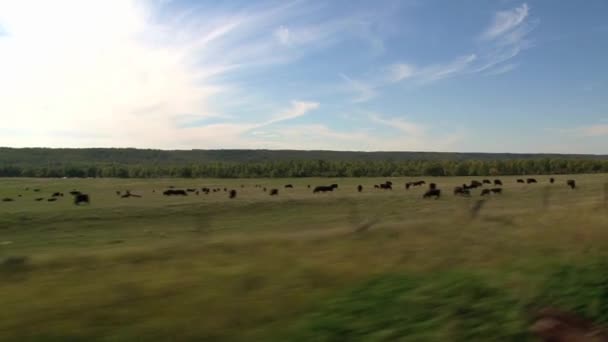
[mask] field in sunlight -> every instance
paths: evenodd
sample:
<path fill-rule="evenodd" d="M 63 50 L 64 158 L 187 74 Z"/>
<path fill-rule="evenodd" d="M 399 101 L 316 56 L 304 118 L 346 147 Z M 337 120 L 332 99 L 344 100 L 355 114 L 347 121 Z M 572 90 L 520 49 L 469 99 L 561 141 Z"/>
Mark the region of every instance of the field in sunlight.
<path fill-rule="evenodd" d="M 504 193 L 481 197 L 478 189 L 468 198 L 452 195 L 452 188 L 475 178 L 419 178 L 436 183 L 443 193 L 439 200 L 421 198 L 426 186 L 406 190 L 404 184 L 413 178 L 391 178 L 393 190 L 373 189 L 373 185 L 389 180 L 368 178 L 322 179 L 167 179 L 145 180 L 93 179 L 0 179 L 0 198 L 14 199 L 0 205 L 0 340 L 43 341 L 212 341 L 283 341 L 510 340 L 525 340 L 530 311 L 536 306 L 555 305 L 579 312 L 602 323 L 608 323 L 608 297 L 604 291 L 608 269 L 602 260 L 608 256 L 608 174 L 557 176 L 555 184 L 549 184 L 549 176 L 534 176 L 539 184 L 516 184 L 517 177 L 502 177 Z M 170 186 L 178 188 L 220 188 L 219 192 L 168 198 L 161 193 Z M 79 190 L 91 196 L 90 205 L 74 206 L 67 191 Z M 340 184 L 333 193 L 313 194 L 309 186 Z M 121 198 L 115 193 L 128 190 L 142 198 Z M 66 193 L 55 202 L 45 201 L 54 192 Z M 237 190 L 237 198 L 229 199 L 223 187 Z M 279 188 L 279 196 L 271 196 L 261 188 Z M 576 190 L 566 187 L 566 179 L 576 179 Z M 472 209 L 485 199 L 476 215 Z M 360 183 L 364 192 L 356 192 Z"/>

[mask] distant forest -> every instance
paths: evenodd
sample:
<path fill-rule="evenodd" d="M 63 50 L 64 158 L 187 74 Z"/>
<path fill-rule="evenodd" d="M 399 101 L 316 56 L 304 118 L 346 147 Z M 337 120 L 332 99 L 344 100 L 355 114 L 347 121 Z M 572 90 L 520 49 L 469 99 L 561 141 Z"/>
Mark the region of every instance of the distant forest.
<path fill-rule="evenodd" d="M 608 173 L 608 155 L 524 154 L 484 153 L 402 152 L 352 152 L 330 151 L 260 150 L 179 150 L 175 151 L 132 149 L 94 148 L 90 149 L 0 148 L 0 177 L 107 177 L 130 178 L 180 177 L 191 178 L 214 177 L 220 178 L 339 177 L 455 176 L 475 176 L 541 174 Z"/>

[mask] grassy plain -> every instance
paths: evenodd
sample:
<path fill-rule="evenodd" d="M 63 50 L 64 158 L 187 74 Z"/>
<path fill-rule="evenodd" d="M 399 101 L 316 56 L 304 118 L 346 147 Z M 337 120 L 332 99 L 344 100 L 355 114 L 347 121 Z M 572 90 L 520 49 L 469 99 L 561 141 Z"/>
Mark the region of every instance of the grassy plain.
<path fill-rule="evenodd" d="M 535 176 L 540 184 L 517 184 L 514 177 L 502 177 L 504 194 L 487 197 L 478 216 L 472 218 L 471 209 L 480 198 L 478 190 L 469 199 L 451 195 L 452 188 L 474 178 L 423 178 L 436 183 L 444 192 L 440 200 L 422 200 L 423 187 L 406 191 L 403 184 L 412 178 L 392 178 L 394 191 L 372 189 L 385 178 L 308 179 L 0 179 L 0 198 L 13 197 L 15 202 L 0 202 L 0 340 L 13 341 L 289 341 L 346 341 L 523 340 L 530 309 L 536 305 L 554 304 L 574 310 L 604 323 L 608 322 L 608 289 L 603 290 L 608 269 L 602 262 L 608 255 L 608 206 L 606 195 L 607 174 L 588 175 L 556 176 L 556 184 L 549 184 L 547 176 Z M 236 199 L 230 200 L 225 192 L 166 198 L 160 193 L 170 185 L 180 188 L 225 187 L 239 191 Z M 91 195 L 90 206 L 74 206 L 69 195 L 56 202 L 33 201 L 57 191 L 68 192 L 74 188 Z M 320 185 L 339 183 L 337 192 L 313 195 L 307 185 Z M 120 199 L 114 191 L 128 189 L 144 197 Z M 279 196 L 272 197 L 254 185 L 279 189 Z M 564 181 L 571 178 L 577 181 L 577 190 L 567 188 Z M 365 186 L 362 194 L 355 191 L 358 184 Z M 284 184 L 293 184 L 295 189 L 283 189 Z"/>

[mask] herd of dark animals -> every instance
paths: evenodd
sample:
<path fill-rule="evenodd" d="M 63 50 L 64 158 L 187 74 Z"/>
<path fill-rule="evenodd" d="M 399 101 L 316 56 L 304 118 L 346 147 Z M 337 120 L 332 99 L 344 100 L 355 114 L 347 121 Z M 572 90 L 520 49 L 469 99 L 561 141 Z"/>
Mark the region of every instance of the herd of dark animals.
<path fill-rule="evenodd" d="M 485 186 L 485 184 L 494 185 L 494 188 L 484 188 L 479 195 L 486 196 L 493 194 L 500 194 L 504 191 L 499 186 L 504 185 L 500 179 L 495 179 L 491 182 L 488 178 L 481 181 L 473 180 L 468 184 L 462 184 L 462 186 L 456 186 L 453 190 L 454 195 L 467 197 L 472 195 L 470 190 Z M 168 189 L 163 191 L 163 196 L 188 196 L 188 193 L 193 193 L 197 195 L 221 192 L 222 191 L 227 192 L 230 199 L 237 198 L 237 191 L 233 189 L 223 188 L 211 188 L 207 187 L 197 188 L 177 189 L 173 186 L 167 186 Z M 76 190 L 73 190 L 68 193 L 73 196 L 74 204 L 78 205 L 91 203 L 89 195 Z M 423 194 L 423 198 L 433 198 L 438 199 L 441 195 L 441 191 L 435 183 L 430 183 L 427 191 Z M 330 185 L 323 185 L 314 187 L 313 194 L 331 192 L 338 189 L 338 184 L 332 184 Z M 116 195 L 122 198 L 139 198 L 143 196 L 131 192 L 129 189 L 123 192 L 116 190 Z M 374 185 L 375 189 L 389 190 L 393 190 L 393 184 L 390 180 L 383 183 Z M 417 187 L 427 184 L 423 179 L 418 181 L 410 182 L 405 183 L 405 189 L 408 190 L 413 187 Z M 63 192 L 55 192 L 45 201 L 54 202 L 65 195 Z M 525 184 L 534 184 L 539 182 L 534 178 L 528 178 L 526 179 L 517 179 L 515 182 Z M 572 189 L 576 189 L 576 182 L 572 179 L 566 180 L 566 185 Z M 278 196 L 280 191 L 274 187 L 269 193 L 270 196 Z M 15 198 L 2 198 L 2 202 L 14 202 Z M 284 189 L 292 189 L 295 187 L 291 184 L 285 184 Z M 255 188 L 262 188 L 265 193 L 268 189 L 256 183 Z M 357 191 L 363 193 L 363 186 L 358 184 Z M 40 202 L 46 199 L 43 197 L 39 197 L 34 200 Z M 551 177 L 548 182 L 555 184 L 555 178 Z M 32 189 L 33 192 L 40 192 L 40 189 Z M 311 189 L 311 184 L 306 187 Z M 241 188 L 246 187 L 241 184 Z M 31 189 L 26 188 L 26 191 Z"/>

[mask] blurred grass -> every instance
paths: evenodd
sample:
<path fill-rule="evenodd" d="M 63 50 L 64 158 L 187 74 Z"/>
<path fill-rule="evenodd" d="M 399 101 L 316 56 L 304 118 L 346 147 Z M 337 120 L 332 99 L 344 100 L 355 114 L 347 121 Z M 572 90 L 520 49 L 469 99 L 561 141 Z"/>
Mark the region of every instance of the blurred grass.
<path fill-rule="evenodd" d="M 422 200 L 423 188 L 405 190 L 403 184 L 411 179 L 391 179 L 396 185 L 392 192 L 373 189 L 373 185 L 386 179 L 187 180 L 136 180 L 90 179 L 84 180 L 0 179 L 0 197 L 15 197 L 15 202 L 0 203 L 0 340 L 50 341 L 217 340 L 243 341 L 324 340 L 442 340 L 522 340 L 529 306 L 556 303 L 604 322 L 604 288 L 597 260 L 605 259 L 608 245 L 608 218 L 603 191 L 608 175 L 559 176 L 552 187 L 542 176 L 538 185 L 516 185 L 515 178 L 501 177 L 506 193 L 489 198 L 476 219 L 471 219 L 469 210 L 480 197 L 477 191 L 471 199 L 452 196 L 451 188 L 472 178 L 430 178 L 445 192 L 441 200 Z M 223 192 L 183 198 L 165 198 L 159 191 L 169 185 L 180 187 L 225 186 L 240 192 L 234 201 Z M 33 201 L 54 192 L 75 189 L 91 194 L 91 206 L 76 207 L 66 197 L 54 203 Z M 337 193 L 313 195 L 306 185 L 341 184 Z M 114 191 L 128 189 L 145 197 L 120 199 Z M 270 197 L 254 184 L 280 189 L 279 197 Z M 576 178 L 579 189 L 572 191 L 565 186 L 566 178 Z M 357 184 L 365 185 L 364 193 L 356 193 Z M 282 189 L 290 182 L 296 189 Z M 40 188 L 40 194 L 25 189 Z"/>

